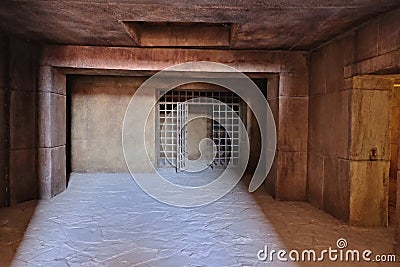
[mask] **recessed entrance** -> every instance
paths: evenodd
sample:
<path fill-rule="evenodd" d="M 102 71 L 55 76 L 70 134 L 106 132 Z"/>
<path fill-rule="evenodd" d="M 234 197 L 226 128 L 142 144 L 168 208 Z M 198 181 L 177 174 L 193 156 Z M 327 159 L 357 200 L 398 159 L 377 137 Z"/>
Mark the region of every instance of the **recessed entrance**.
<path fill-rule="evenodd" d="M 201 168 L 211 167 L 224 168 L 231 162 L 235 166 L 239 164 L 240 144 L 240 133 L 239 128 L 240 118 L 243 118 L 242 109 L 243 103 L 237 95 L 232 92 L 226 91 L 182 90 L 172 90 L 168 92 L 160 91 L 161 97 L 158 104 L 158 125 L 156 134 L 158 143 L 158 167 L 174 167 L 178 170 L 183 170 L 190 165 L 194 164 Z"/>
<path fill-rule="evenodd" d="M 242 99 L 229 90 L 209 84 L 194 83 L 179 87 L 166 93 L 158 102 L 154 110 L 155 112 L 149 123 L 152 128 L 150 132 L 154 135 L 154 142 L 149 147 L 149 151 L 156 167 L 161 168 L 175 167 L 179 156 L 181 167 L 202 169 L 206 167 L 212 170 L 225 168 L 230 162 L 235 166 L 240 165 L 241 139 L 244 135 L 240 131 L 239 124 L 241 120 L 248 129 L 250 140 L 250 161 L 254 163 L 258 161 L 260 138 L 257 123 Z M 68 135 L 68 160 L 70 164 L 69 172 L 128 172 L 124 158 L 121 137 L 124 115 L 130 100 L 140 86 L 148 77 L 142 76 L 112 76 L 68 75 L 69 108 Z M 264 77 L 252 79 L 262 92 L 266 96 L 267 81 Z M 155 99 L 162 93 L 162 89 L 154 89 L 154 92 L 149 92 L 149 98 Z M 138 161 L 147 155 L 135 154 L 133 158 Z M 254 166 L 249 164 L 247 171 L 252 172 Z M 178 128 L 187 130 L 180 132 L 176 132 Z M 138 166 L 137 172 L 141 171 Z"/>

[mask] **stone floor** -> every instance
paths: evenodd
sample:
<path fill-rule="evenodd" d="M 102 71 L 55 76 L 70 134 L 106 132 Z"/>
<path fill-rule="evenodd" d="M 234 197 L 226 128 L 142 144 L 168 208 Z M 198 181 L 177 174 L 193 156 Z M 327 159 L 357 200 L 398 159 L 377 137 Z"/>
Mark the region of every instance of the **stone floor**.
<path fill-rule="evenodd" d="M 273 261 L 262 262 L 257 259 L 257 252 L 267 246 L 269 250 L 314 249 L 319 252 L 330 247 L 336 249 L 337 238 L 345 238 L 348 243 L 347 249 L 372 250 L 374 255 L 378 253 L 387 254 L 392 253 L 394 232 L 393 228 L 356 228 L 350 227 L 304 202 L 285 202 L 275 201 L 262 190 L 258 190 L 255 194 L 249 194 L 244 182 L 239 184 L 227 195 L 218 201 L 206 206 L 195 208 L 179 208 L 160 203 L 144 193 L 135 183 L 128 174 L 72 174 L 67 190 L 49 201 L 27 202 L 12 208 L 0 209 L 0 266 L 178 266 L 385 266 L 397 266 L 397 263 L 384 263 L 362 262 L 352 263 L 324 261 L 316 263 L 304 262 L 279 262 L 275 256 Z M 183 176 L 174 180 L 188 178 Z"/>

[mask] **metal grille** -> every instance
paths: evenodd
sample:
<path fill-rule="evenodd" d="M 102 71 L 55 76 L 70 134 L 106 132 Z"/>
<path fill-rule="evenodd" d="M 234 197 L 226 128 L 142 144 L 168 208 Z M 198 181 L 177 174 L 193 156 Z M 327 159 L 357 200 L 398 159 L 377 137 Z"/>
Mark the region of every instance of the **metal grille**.
<path fill-rule="evenodd" d="M 177 121 L 176 112 L 176 104 L 174 103 L 160 102 L 159 107 L 159 125 L 160 129 L 159 134 L 160 132 L 159 138 L 160 136 L 159 149 L 160 152 L 159 157 L 159 166 L 175 165 L 176 159 L 176 125 Z"/>
<path fill-rule="evenodd" d="M 218 167 L 223 167 L 228 165 L 230 157 L 232 156 L 233 164 L 238 164 L 240 146 L 239 145 L 240 136 L 239 129 L 239 119 L 233 117 L 235 111 L 240 118 L 240 98 L 232 92 L 223 92 L 192 90 L 171 90 L 161 97 L 158 104 L 159 114 L 159 140 L 158 165 L 160 167 L 173 165 L 179 168 L 178 164 L 183 164 L 181 157 L 187 157 L 187 135 L 189 134 L 186 126 L 185 139 L 180 141 L 177 129 L 182 129 L 182 122 L 187 122 L 188 116 L 188 107 L 182 109 L 179 104 L 186 101 L 191 100 L 187 105 L 193 105 L 197 103 L 204 105 L 212 105 L 212 112 L 213 120 L 209 135 L 216 145 L 215 158 L 212 165 Z M 219 100 L 229 106 L 232 110 L 227 110 L 224 105 L 213 102 L 211 99 Z M 222 127 L 217 121 L 225 124 L 226 128 Z M 160 94 L 165 93 L 160 90 Z M 187 116 L 184 118 L 180 117 Z"/>
<path fill-rule="evenodd" d="M 234 117 L 235 111 L 239 117 L 239 105 L 233 105 L 230 110 L 224 105 L 213 105 L 213 140 L 216 145 L 217 150 L 215 154 L 214 162 L 213 162 L 215 166 L 226 166 L 229 164 L 229 160 L 233 160 L 233 165 L 237 165 L 239 160 L 239 121 L 238 117 Z"/>
<path fill-rule="evenodd" d="M 184 170 L 185 164 L 186 166 L 186 161 L 188 154 L 188 124 L 187 126 L 188 120 L 188 104 L 186 103 L 179 103 L 177 106 L 177 127 L 176 132 L 177 138 L 176 136 L 177 144 L 177 150 L 176 155 L 177 153 L 176 171 L 178 172 Z"/>

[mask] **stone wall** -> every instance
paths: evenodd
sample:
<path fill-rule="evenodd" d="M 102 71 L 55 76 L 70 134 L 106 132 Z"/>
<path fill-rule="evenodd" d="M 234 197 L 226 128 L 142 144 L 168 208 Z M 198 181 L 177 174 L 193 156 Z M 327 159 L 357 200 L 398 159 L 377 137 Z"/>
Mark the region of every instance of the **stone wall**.
<path fill-rule="evenodd" d="M 65 74 L 57 69 L 44 66 L 39 68 L 38 83 L 38 121 L 37 125 L 38 139 L 38 170 L 39 182 L 38 187 L 39 193 L 39 197 L 46 199 L 56 195 L 61 192 L 66 188 L 66 100 L 66 78 Z"/>
<path fill-rule="evenodd" d="M 387 221 L 387 187 L 389 152 L 389 135 L 391 90 L 392 80 L 377 76 L 363 78 L 358 75 L 388 73 L 397 73 L 400 67 L 400 30 L 398 26 L 400 22 L 400 9 L 379 17 L 354 30 L 347 33 L 324 45 L 310 54 L 309 126 L 308 155 L 307 198 L 315 206 L 324 209 L 336 217 L 357 225 L 385 225 Z M 377 146 L 377 157 L 371 162 L 369 154 L 373 146 Z M 379 208 L 369 209 L 369 204 Z"/>
<path fill-rule="evenodd" d="M 8 36 L 0 32 L 0 207 L 7 206 L 8 198 L 6 190 L 6 179 L 8 179 L 8 147 L 7 143 L 8 129 L 7 115 L 8 113 L 7 109 L 8 109 L 6 100 L 7 96 L 7 92 L 8 66 Z"/>
<path fill-rule="evenodd" d="M 0 119 L 1 126 L 0 135 L 0 149 L 1 153 L 0 158 L 1 170 L 0 197 L 1 201 L 0 206 L 11 204 L 11 205 L 37 197 L 37 156 L 36 158 L 37 150 L 37 95 L 36 91 L 37 85 L 37 76 L 39 53 L 39 46 L 33 43 L 4 35 L 0 35 L 0 47 L 2 58 L 0 65 L 0 100 L 2 109 Z M 8 192 L 5 194 L 4 186 L 8 187 Z"/>
<path fill-rule="evenodd" d="M 277 199 L 294 200 L 304 200 L 306 196 L 308 109 L 308 70 L 306 53 L 289 51 L 243 50 L 238 51 L 232 50 L 152 48 L 91 47 L 85 46 L 67 46 L 49 45 L 44 47 L 41 63 L 41 68 L 62 69 L 65 74 L 94 74 L 109 75 L 113 73 L 132 75 L 132 73 L 144 72 L 151 73 L 176 64 L 193 61 L 211 61 L 227 64 L 244 73 L 264 73 L 275 77 L 269 85 L 270 90 L 268 98 L 276 120 L 278 135 L 278 140 L 276 161 L 268 178 L 267 186 Z M 62 131 L 56 127 L 47 128 L 39 125 L 39 132 L 47 133 Z M 49 176 L 39 170 L 39 179 L 45 188 Z M 137 161 L 135 167 L 139 172 L 144 165 L 141 161 Z M 58 87 L 53 82 L 48 82 L 40 87 Z M 41 194 L 42 197 L 50 194 Z M 142 137 L 138 137 L 141 141 Z"/>
<path fill-rule="evenodd" d="M 127 106 L 135 91 L 147 77 L 128 77 L 106 76 L 72 76 L 69 80 L 69 91 L 71 98 L 71 171 L 76 172 L 128 172 L 123 155 L 122 146 L 122 130 L 123 120 Z"/>
<path fill-rule="evenodd" d="M 399 148 L 400 130 L 400 87 L 395 87 L 393 93 L 393 100 L 391 120 L 391 134 L 390 149 L 391 153 L 390 162 L 389 197 L 389 223 L 395 224 L 397 221 L 395 214 L 397 198 L 396 194 L 397 192 L 397 172 L 399 169 L 399 158 L 398 153 L 400 152 Z M 398 85 L 400 79 L 394 82 Z"/>
<path fill-rule="evenodd" d="M 299 61 L 292 66 L 296 66 L 297 71 L 282 72 L 268 80 L 267 91 L 267 99 L 273 113 L 277 130 L 277 145 L 275 157 L 271 170 L 266 181 L 266 186 L 269 191 L 276 199 L 283 200 L 306 200 L 307 158 L 308 120 L 308 67 L 306 61 Z"/>
<path fill-rule="evenodd" d="M 71 172 L 128 172 L 123 153 L 122 142 L 122 128 L 125 112 L 128 104 L 136 90 L 148 77 L 132 76 L 133 77 L 86 75 L 71 75 L 68 79 L 68 86 L 67 90 L 70 96 L 71 102 L 66 104 L 71 106 L 71 126 L 71 151 Z M 200 156 L 199 145 L 202 139 L 211 137 L 211 122 L 204 118 L 198 118 L 188 123 L 188 156 L 190 160 L 195 160 Z M 212 116 L 212 110 L 208 106 L 189 105 L 189 119 L 200 116 Z M 176 88 L 180 90 L 227 90 L 211 84 L 192 83 Z M 260 140 L 254 139 L 254 145 L 259 145 Z M 147 155 L 139 155 L 140 159 Z M 210 159 L 211 155 L 204 155 Z M 152 120 L 151 124 L 157 124 Z M 256 165 L 259 162 L 251 162 Z M 156 149 L 156 146 L 151 149 Z M 253 160 L 258 160 L 258 157 Z"/>
<path fill-rule="evenodd" d="M 10 165 L 9 169 L 10 191 L 10 203 L 13 204 L 32 199 L 37 198 L 37 164 L 36 160 L 37 150 L 37 87 L 39 50 L 39 46 L 34 43 L 13 38 L 11 38 L 9 46 L 10 50 L 9 77 L 10 101 L 10 117 L 9 121 L 10 137 Z"/>

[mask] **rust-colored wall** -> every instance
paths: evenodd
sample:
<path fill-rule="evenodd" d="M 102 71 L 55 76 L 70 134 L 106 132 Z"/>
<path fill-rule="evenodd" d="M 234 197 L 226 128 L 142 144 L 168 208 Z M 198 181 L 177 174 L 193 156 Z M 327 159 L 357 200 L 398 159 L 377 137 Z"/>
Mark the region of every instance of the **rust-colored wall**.
<path fill-rule="evenodd" d="M 32 199 L 37 198 L 37 156 L 37 84 L 38 70 L 39 46 L 34 43 L 14 38 L 11 38 L 9 46 L 10 50 L 9 56 L 10 60 L 9 67 L 10 115 L 9 121 L 10 127 L 10 164 L 9 168 L 10 190 L 10 203 L 13 204 Z"/>
<path fill-rule="evenodd" d="M 355 145 L 352 139 L 352 113 L 355 107 L 362 107 L 361 101 L 372 100 L 370 108 L 380 107 L 381 112 L 384 113 L 386 107 L 376 101 L 390 98 L 391 92 L 386 89 L 382 90 L 379 84 L 357 91 L 358 95 L 354 93 L 352 77 L 361 74 L 369 74 L 394 71 L 400 67 L 398 56 L 400 48 L 400 30 L 398 26 L 400 22 L 400 10 L 396 10 L 390 13 L 385 14 L 371 21 L 360 28 L 349 32 L 314 51 L 309 55 L 310 69 L 309 115 L 308 165 L 307 188 L 307 198 L 315 206 L 324 209 L 338 218 L 348 221 L 350 217 L 350 180 L 351 164 L 354 157 L 350 148 Z M 383 157 L 382 161 L 376 161 L 371 168 L 375 170 L 382 169 L 383 173 L 378 175 L 386 175 L 380 162 L 387 161 Z M 362 116 L 366 119 L 368 110 L 360 110 Z M 354 163 L 353 170 L 357 169 L 358 163 Z M 365 93 L 363 98 L 359 98 L 361 92 Z M 385 153 L 385 158 L 389 154 L 381 150 L 379 153 Z"/>
<path fill-rule="evenodd" d="M 327 211 L 344 220 L 348 220 L 349 210 L 349 161 L 348 163 L 350 140 L 349 136 L 350 116 L 350 92 L 344 88 L 344 80 L 343 67 L 353 62 L 353 37 L 347 37 L 337 41 L 333 42 L 314 52 L 310 56 L 310 76 L 309 109 L 308 169 L 307 190 L 307 197 L 312 204 Z"/>
<path fill-rule="evenodd" d="M 0 207 L 4 207 L 7 203 L 6 186 L 6 182 L 8 170 L 7 162 L 8 154 L 7 149 L 6 138 L 8 134 L 7 131 L 7 122 L 6 117 L 7 109 L 6 100 L 7 96 L 6 92 L 7 82 L 8 72 L 7 74 L 8 62 L 7 58 L 8 52 L 8 36 L 0 32 L 0 96 Z"/>
<path fill-rule="evenodd" d="M 39 48 L 37 44 L 1 34 L 0 35 L 0 54 L 2 55 L 0 65 L 0 104 L 2 108 L 0 116 L 0 198 L 0 206 L 11 204 L 12 205 L 24 201 L 34 199 L 37 195 L 37 164 L 36 160 L 37 148 L 37 122 L 36 118 L 37 112 L 37 79 Z M 8 187 L 9 197 L 5 192 L 6 184 Z"/>
<path fill-rule="evenodd" d="M 390 168 L 389 191 L 389 223 L 396 223 L 397 221 L 396 217 L 394 216 L 396 212 L 396 203 L 397 195 L 396 197 L 397 189 L 397 172 L 399 169 L 398 163 L 399 161 L 399 155 L 400 121 L 400 88 L 395 86 L 393 93 L 393 102 L 391 118 L 391 134 L 390 149 L 391 153 L 390 162 Z"/>

